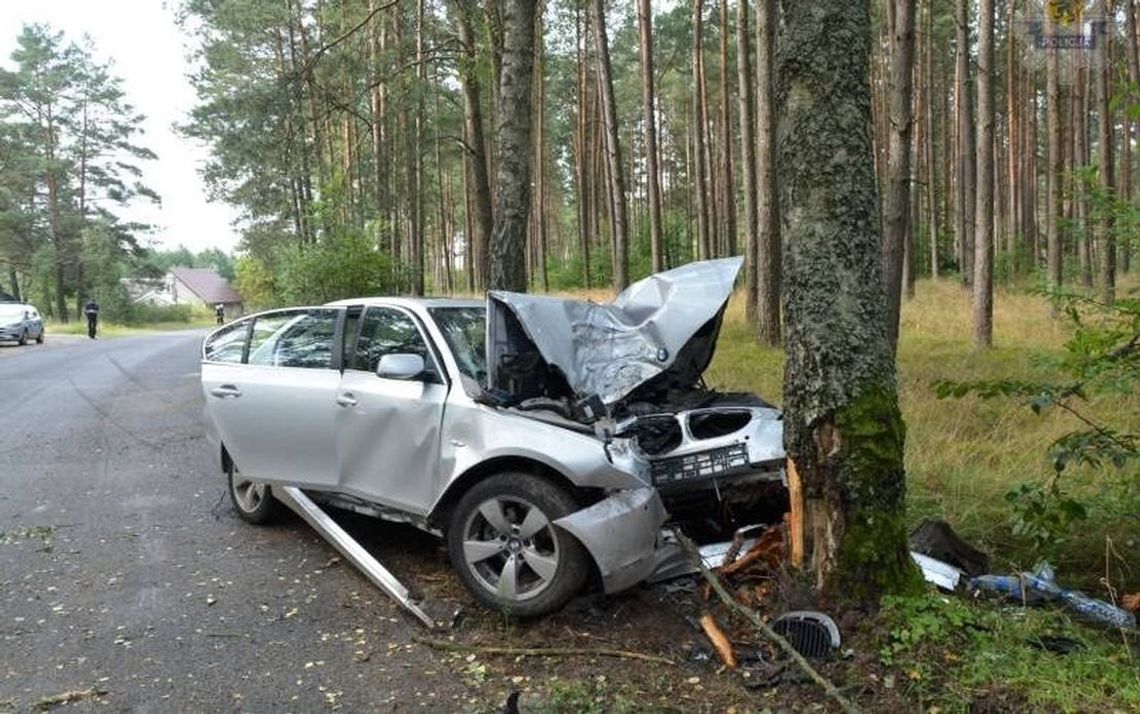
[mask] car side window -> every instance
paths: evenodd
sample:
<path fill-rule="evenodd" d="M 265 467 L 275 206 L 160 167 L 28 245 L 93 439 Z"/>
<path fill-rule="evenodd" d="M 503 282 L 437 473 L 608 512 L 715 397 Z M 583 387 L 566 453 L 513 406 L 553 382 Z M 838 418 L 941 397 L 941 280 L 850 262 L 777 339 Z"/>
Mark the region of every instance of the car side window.
<path fill-rule="evenodd" d="M 250 343 L 248 364 L 269 366 L 323 369 L 331 367 L 338 310 L 317 308 L 309 310 L 293 310 L 268 314 L 255 318 Z"/>
<path fill-rule="evenodd" d="M 233 363 L 242 363 L 247 333 L 249 325 L 248 321 L 241 321 L 230 325 L 214 333 L 206 342 L 203 349 L 205 359 L 212 362 Z"/>
<path fill-rule="evenodd" d="M 350 367 L 356 370 L 375 372 L 381 358 L 388 354 L 419 354 L 430 367 L 432 359 L 427 346 L 415 323 L 407 314 L 395 309 L 383 307 L 368 307 L 362 319 L 359 334 Z"/>

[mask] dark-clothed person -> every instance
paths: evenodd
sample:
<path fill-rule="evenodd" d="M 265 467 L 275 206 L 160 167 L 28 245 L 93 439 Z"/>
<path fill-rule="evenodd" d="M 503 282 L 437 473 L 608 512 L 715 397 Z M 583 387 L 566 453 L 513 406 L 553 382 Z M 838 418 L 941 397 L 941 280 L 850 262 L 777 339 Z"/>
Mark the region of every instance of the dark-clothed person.
<path fill-rule="evenodd" d="M 94 298 L 88 300 L 84 307 L 83 311 L 87 318 L 88 326 L 88 334 L 90 339 L 95 339 L 96 337 L 99 309 L 99 305 Z"/>

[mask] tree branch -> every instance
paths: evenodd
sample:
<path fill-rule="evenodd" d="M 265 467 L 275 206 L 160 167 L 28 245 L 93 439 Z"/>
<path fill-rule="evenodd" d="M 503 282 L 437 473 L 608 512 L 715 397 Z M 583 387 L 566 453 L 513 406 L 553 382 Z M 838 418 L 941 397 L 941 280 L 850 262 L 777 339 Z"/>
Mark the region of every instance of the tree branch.
<path fill-rule="evenodd" d="M 420 644 L 445 651 L 468 652 L 493 655 L 555 657 L 570 656 L 599 656 L 639 660 L 675 666 L 674 662 L 665 658 L 636 652 L 603 648 L 599 649 L 577 648 L 522 648 L 468 645 L 431 639 L 413 635 L 412 640 Z"/>

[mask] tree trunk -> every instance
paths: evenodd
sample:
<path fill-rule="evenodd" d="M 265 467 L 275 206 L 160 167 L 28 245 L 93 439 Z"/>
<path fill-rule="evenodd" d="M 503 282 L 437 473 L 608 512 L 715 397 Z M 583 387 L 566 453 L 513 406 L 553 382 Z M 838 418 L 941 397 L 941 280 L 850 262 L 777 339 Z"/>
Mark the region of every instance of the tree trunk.
<path fill-rule="evenodd" d="M 1115 184 L 1113 111 L 1111 104 L 1113 62 L 1111 25 L 1100 37 L 1101 64 L 1097 72 L 1096 87 L 1097 92 L 1099 160 L 1098 173 L 1102 202 L 1107 202 L 1115 198 Z M 1098 249 L 1100 262 L 1099 279 L 1102 302 L 1111 306 L 1115 299 L 1116 252 L 1113 215 L 1111 209 L 1103 208 L 1099 223 Z"/>
<path fill-rule="evenodd" d="M 1007 31 L 1007 63 L 1006 61 L 1008 142 L 1007 166 L 1008 176 L 1007 232 L 1005 250 L 1009 264 L 1014 273 L 1020 272 L 1017 248 L 1017 237 L 1022 225 L 1021 216 L 1021 184 L 1024 179 L 1019 172 L 1022 151 L 1021 118 L 1023 100 L 1018 95 L 1021 68 L 1018 59 L 1018 37 L 1008 29 L 1015 27 L 1017 0 L 1009 0 Z"/>
<path fill-rule="evenodd" d="M 542 291 L 546 293 L 549 289 L 547 266 L 546 168 L 545 163 L 546 150 L 545 123 L 545 51 L 541 10 L 543 3 L 540 2 L 536 23 L 535 38 L 536 49 L 535 53 L 536 115 L 536 140 L 534 152 L 534 164 L 536 195 L 534 203 L 535 247 L 535 261 Z"/>
<path fill-rule="evenodd" d="M 958 144 L 958 200 L 957 235 L 959 252 L 958 257 L 961 280 L 967 286 L 972 283 L 975 236 L 974 212 L 976 205 L 976 150 L 974 138 L 974 120 L 970 87 L 968 5 L 967 0 L 958 0 L 955 7 L 957 30 L 956 61 L 957 85 L 956 90 L 956 105 Z"/>
<path fill-rule="evenodd" d="M 728 0 L 720 0 L 720 65 L 721 115 L 722 134 L 720 167 L 722 172 L 721 208 L 722 212 L 722 237 L 719 254 L 727 256 L 735 255 L 737 251 L 736 228 L 735 185 L 732 156 L 731 91 L 728 52 L 729 23 Z"/>
<path fill-rule="evenodd" d="M 899 333 L 904 251 L 909 224 L 912 111 L 912 80 L 914 48 L 914 0 L 887 0 L 895 5 L 895 19 L 891 38 L 890 89 L 887 188 L 884 204 L 884 238 L 883 245 L 884 275 L 887 297 L 887 332 L 892 351 L 896 350 Z"/>
<path fill-rule="evenodd" d="M 469 191 L 472 210 L 473 235 L 468 237 L 468 252 L 469 268 L 472 272 L 474 290 L 482 289 L 487 284 L 487 245 L 492 231 L 493 221 L 490 181 L 487 171 L 486 142 L 482 112 L 481 89 L 477 71 L 476 40 L 472 25 L 472 18 L 476 9 L 474 0 L 458 0 L 456 4 L 456 20 L 463 54 L 459 62 L 459 74 L 463 98 L 466 145 L 464 153 L 467 175 L 470 180 Z"/>
<path fill-rule="evenodd" d="M 424 164 L 425 144 L 424 140 L 425 108 L 424 94 L 427 90 L 424 44 L 424 28 L 425 0 L 416 0 L 416 23 L 415 54 L 417 66 L 416 73 L 416 103 L 413 130 L 414 155 L 411 162 L 412 175 L 410 255 L 411 265 L 411 291 L 413 295 L 423 295 L 425 291 L 425 233 Z"/>
<path fill-rule="evenodd" d="M 979 31 L 977 85 L 977 189 L 973 299 L 974 346 L 981 348 L 991 348 L 993 340 L 993 291 L 992 278 L 994 249 L 994 126 L 995 120 L 994 97 L 994 11 L 993 0 L 979 0 Z"/>
<path fill-rule="evenodd" d="M 1129 83 L 1134 84 L 1140 81 L 1140 48 L 1138 44 L 1135 1 L 1126 0 L 1126 13 L 1127 43 L 1124 48 L 1127 54 L 1128 78 Z M 1123 191 L 1122 198 L 1129 203 L 1133 202 L 1134 184 L 1131 168 L 1131 148 L 1137 122 L 1130 111 L 1125 111 L 1123 143 L 1129 159 L 1127 171 L 1121 183 Z M 1120 262 L 1119 269 L 1121 273 L 1128 273 L 1131 267 L 1132 249 L 1132 240 L 1124 240 L 1120 247 Z"/>
<path fill-rule="evenodd" d="M 757 178 L 756 187 L 757 213 L 757 228 L 758 336 L 762 344 L 777 346 L 782 345 L 781 303 L 783 264 L 780 209 L 778 198 L 776 176 L 776 124 L 774 104 L 774 55 L 776 28 L 776 0 L 757 0 L 757 117 L 756 121 L 757 143 Z"/>
<path fill-rule="evenodd" d="M 664 270 L 664 260 L 662 244 L 661 190 L 659 176 L 655 100 L 653 59 L 652 16 L 650 0 L 638 0 L 638 22 L 642 71 L 642 93 L 646 140 L 647 185 L 649 218 L 649 233 L 651 253 L 651 268 L 654 273 Z"/>
<path fill-rule="evenodd" d="M 935 280 L 939 274 L 939 259 L 938 244 L 940 223 L 937 184 L 937 167 L 934 148 L 935 140 L 934 105 L 932 99 L 937 94 L 934 80 L 933 39 L 933 8 L 927 3 L 926 20 L 924 70 L 926 89 L 924 93 L 925 105 L 922 117 L 926 130 L 924 149 L 927 172 L 926 176 L 927 182 L 925 186 L 928 210 L 928 228 L 930 247 L 930 274 Z M 948 147 L 943 146 L 943 151 L 947 151 Z"/>
<path fill-rule="evenodd" d="M 1062 107 L 1059 80 L 1058 52 L 1046 52 L 1046 90 L 1047 108 L 1046 125 L 1048 158 L 1047 177 L 1048 189 L 1046 207 L 1047 279 L 1049 291 L 1055 291 L 1062 286 L 1062 264 L 1061 223 L 1063 207 L 1063 194 L 1062 175 L 1063 167 L 1062 144 Z M 1053 26 L 1049 23 L 1046 32 L 1055 32 Z"/>
<path fill-rule="evenodd" d="M 502 4 L 503 42 L 502 77 L 500 88 L 498 164 L 494 225 L 489 248 L 490 256 L 489 288 L 525 292 L 527 287 L 525 268 L 526 229 L 530 204 L 531 104 L 534 51 L 535 0 L 504 0 Z"/>
<path fill-rule="evenodd" d="M 1072 158 L 1063 160 L 1066 192 L 1072 195 L 1072 213 L 1069 233 L 1075 238 L 1078 261 L 1079 283 L 1086 288 L 1093 287 L 1092 244 L 1093 237 L 1089 227 L 1089 198 L 1087 182 L 1073 174 L 1072 167 L 1087 167 L 1090 162 L 1089 129 L 1088 68 L 1076 67 L 1069 70 L 1076 73 L 1072 87 L 1069 92 L 1071 116 L 1071 141 L 1064 142 L 1066 147 L 1071 146 Z"/>
<path fill-rule="evenodd" d="M 1028 107 L 1029 111 L 1025 112 L 1023 127 L 1023 153 L 1025 164 L 1023 172 L 1024 179 L 1023 208 L 1023 222 L 1024 241 L 1029 258 L 1028 265 L 1029 269 L 1036 269 L 1040 263 L 1039 259 L 1038 200 L 1038 123 L 1039 101 L 1036 86 L 1036 73 L 1028 67 L 1024 72 L 1025 90 L 1022 96 L 1029 95 Z"/>
<path fill-rule="evenodd" d="M 787 358 L 784 377 L 786 449 L 802 479 L 806 535 L 817 588 L 825 594 L 867 604 L 877 603 L 881 594 L 916 590 L 920 581 L 907 551 L 903 451 L 905 429 L 898 406 L 895 367 L 888 335 L 878 200 L 872 148 L 868 61 L 871 36 L 869 1 L 820 0 L 810 3 L 784 0 L 778 71 L 780 116 L 778 138 L 787 289 L 784 295 Z"/>
<path fill-rule="evenodd" d="M 706 171 L 706 137 L 707 125 L 704 120 L 703 103 L 703 0 L 694 0 L 692 20 L 693 44 L 693 57 L 692 61 L 693 75 L 692 83 L 693 97 L 693 154 L 691 163 L 695 185 L 693 189 L 697 219 L 697 256 L 700 260 L 709 258 L 710 233 L 712 229 L 709 219 L 709 197 L 708 188 L 709 178 Z"/>
<path fill-rule="evenodd" d="M 629 285 L 628 222 L 621 149 L 618 131 L 616 108 L 610 64 L 603 0 L 592 0 L 593 29 L 597 56 L 597 65 L 605 138 L 606 155 L 610 179 L 614 249 L 613 283 L 616 290 L 620 291 Z"/>
<path fill-rule="evenodd" d="M 740 153 L 743 179 L 746 291 L 746 314 L 748 322 L 755 325 L 757 318 L 758 296 L 757 196 L 755 188 L 756 181 L 755 88 L 752 72 L 749 22 L 750 12 L 748 0 L 739 0 L 736 31 L 739 108 Z"/>
<path fill-rule="evenodd" d="M 578 235 L 582 262 L 583 287 L 590 288 L 590 201 L 591 195 L 588 166 L 590 141 L 589 140 L 589 116 L 588 71 L 586 66 L 588 23 L 582 23 L 580 6 L 575 6 L 575 17 L 577 68 L 577 106 L 576 159 Z"/>

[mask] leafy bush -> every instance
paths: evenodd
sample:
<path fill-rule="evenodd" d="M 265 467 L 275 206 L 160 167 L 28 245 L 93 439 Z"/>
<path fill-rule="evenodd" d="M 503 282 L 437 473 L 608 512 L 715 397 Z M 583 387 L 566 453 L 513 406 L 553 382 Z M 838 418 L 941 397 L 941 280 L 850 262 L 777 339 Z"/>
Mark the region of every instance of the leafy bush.
<path fill-rule="evenodd" d="M 371 240 L 357 235 L 330 236 L 315 244 L 291 250 L 282 256 L 282 266 L 277 283 L 279 297 L 289 304 L 317 304 L 356 296 L 379 295 L 393 292 L 395 281 L 389 256 L 379 251 Z M 239 270 L 239 281 L 243 274 Z"/>

